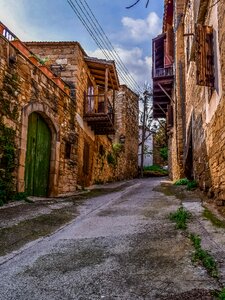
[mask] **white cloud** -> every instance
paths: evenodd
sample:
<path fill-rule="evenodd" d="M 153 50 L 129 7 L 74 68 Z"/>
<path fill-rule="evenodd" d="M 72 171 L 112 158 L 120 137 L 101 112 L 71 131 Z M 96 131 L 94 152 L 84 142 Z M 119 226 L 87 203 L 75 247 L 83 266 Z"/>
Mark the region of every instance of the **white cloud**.
<path fill-rule="evenodd" d="M 161 20 L 155 12 L 150 12 L 146 19 L 135 19 L 128 17 L 123 17 L 122 19 L 122 23 L 125 28 L 127 32 L 125 32 L 126 36 L 128 34 L 130 38 L 137 42 L 142 42 L 151 38 L 157 35 L 161 32 Z"/>
<path fill-rule="evenodd" d="M 20 39 L 24 41 L 28 41 L 35 40 L 35 41 L 42 40 L 57 40 L 58 36 L 58 33 L 54 26 L 46 28 L 46 26 L 39 25 L 33 20 L 37 21 L 36 16 L 35 18 L 33 14 L 29 13 L 33 11 L 29 8 L 31 7 L 30 0 L 0 0 L 0 21 L 14 34 Z M 41 19 L 46 15 L 42 14 L 44 15 L 40 15 L 40 24 L 42 24 Z"/>
<path fill-rule="evenodd" d="M 0 0 L 0 4 L 1 8 L 0 13 L 0 18 L 1 22 L 7 26 L 9 30 L 13 32 L 19 38 L 24 40 L 30 38 L 32 31 L 30 24 L 26 24 L 26 15 L 25 10 L 26 4 L 26 0 L 14 1 L 16 0 Z"/>
<path fill-rule="evenodd" d="M 152 61 L 150 56 L 144 56 L 143 53 L 142 49 L 136 47 L 129 49 L 130 50 L 120 47 L 118 47 L 114 50 L 116 50 L 122 61 L 125 66 L 128 70 L 131 75 L 141 88 L 143 87 L 145 82 L 150 82 L 151 80 L 151 67 Z M 93 51 L 88 53 L 88 54 L 93 57 L 101 58 L 105 59 L 105 57 L 101 50 L 97 50 Z M 126 84 L 121 76 L 120 77 L 120 83 L 122 84 Z M 108 52 L 110 51 L 105 50 L 105 52 L 109 53 L 109 57 L 112 54 Z M 120 74 L 119 69 L 117 66 L 118 73 Z"/>

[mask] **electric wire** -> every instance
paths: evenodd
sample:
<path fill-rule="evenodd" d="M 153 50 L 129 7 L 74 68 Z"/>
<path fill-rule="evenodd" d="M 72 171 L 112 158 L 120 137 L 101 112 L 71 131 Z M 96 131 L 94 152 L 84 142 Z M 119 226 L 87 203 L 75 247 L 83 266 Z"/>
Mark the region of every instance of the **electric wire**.
<path fill-rule="evenodd" d="M 97 40 L 96 36 L 95 35 L 96 32 L 95 27 L 90 28 L 87 23 L 81 15 L 77 8 L 71 0 L 68 1 L 70 5 L 80 20 L 87 30 L 89 34 L 93 37 L 94 40 L 105 56 L 109 59 L 111 58 L 107 52 L 105 50 L 103 46 L 102 48 L 102 39 L 101 41 Z M 119 73 L 120 77 L 129 85 L 134 85 L 130 82 L 127 82 L 126 78 L 124 73 Z M 82 11 L 86 18 L 87 17 L 83 11 L 82 9 Z M 77 3 L 80 8 L 81 9 L 80 5 Z M 107 49 L 108 51 L 110 50 L 108 49 Z M 137 87 L 136 88 L 137 90 Z"/>
<path fill-rule="evenodd" d="M 87 12 L 88 14 L 91 18 L 93 22 L 97 24 L 97 30 L 100 34 L 101 35 L 102 33 L 103 38 L 105 41 L 106 46 L 112 53 L 112 54 L 117 62 L 125 72 L 127 75 L 138 89 L 140 89 L 140 87 L 138 84 L 130 74 L 128 70 L 124 64 L 123 63 L 118 53 L 112 44 L 108 37 L 105 33 L 101 25 L 96 18 L 93 13 L 91 9 L 86 0 L 83 0 L 87 7 L 90 12 L 90 14 Z M 82 6 L 84 6 L 83 3 Z M 91 14 L 91 16 L 90 15 Z"/>
<path fill-rule="evenodd" d="M 86 29 L 97 45 L 103 53 L 107 59 L 111 60 L 111 58 L 106 51 L 102 46 L 101 44 L 97 39 L 95 35 L 93 30 L 87 25 L 87 23 L 82 16 L 79 11 L 75 6 L 73 2 L 71 0 L 67 0 L 69 4 L 80 20 Z M 126 76 L 125 78 L 123 74 L 120 74 L 120 76 L 126 83 Z"/>
<path fill-rule="evenodd" d="M 76 1 L 77 7 L 72 0 L 67 0 L 72 9 L 90 35 L 102 52 L 107 59 L 113 59 L 116 63 L 119 75 L 124 82 L 130 87 L 140 93 L 141 89 L 138 84 L 131 75 L 123 63 L 119 55 L 115 49 L 96 18 L 85 0 L 84 1 L 87 7 L 87 9 L 82 2 L 77 0 Z"/>

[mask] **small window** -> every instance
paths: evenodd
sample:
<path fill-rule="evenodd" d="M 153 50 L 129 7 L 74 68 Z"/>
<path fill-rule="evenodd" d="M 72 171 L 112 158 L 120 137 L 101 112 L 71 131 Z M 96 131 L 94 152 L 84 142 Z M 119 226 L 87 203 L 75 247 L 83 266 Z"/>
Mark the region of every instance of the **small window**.
<path fill-rule="evenodd" d="M 90 148 L 89 144 L 85 141 L 84 143 L 83 156 L 83 170 L 84 174 L 88 175 L 89 171 L 89 156 Z"/>
<path fill-rule="evenodd" d="M 99 154 L 100 156 L 104 156 L 105 154 L 105 150 L 103 146 L 104 145 L 100 145 L 99 150 Z"/>
<path fill-rule="evenodd" d="M 67 142 L 66 141 L 65 148 L 65 159 L 70 159 L 71 157 L 71 143 Z"/>

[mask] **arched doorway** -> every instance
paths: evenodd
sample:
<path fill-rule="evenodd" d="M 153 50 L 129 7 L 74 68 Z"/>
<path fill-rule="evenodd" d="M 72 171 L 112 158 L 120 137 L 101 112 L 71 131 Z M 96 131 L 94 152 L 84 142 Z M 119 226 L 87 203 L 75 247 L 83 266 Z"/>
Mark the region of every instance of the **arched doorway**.
<path fill-rule="evenodd" d="M 49 173 L 51 150 L 51 132 L 47 124 L 44 119 L 40 114 L 34 112 L 29 115 L 28 121 L 27 144 L 26 152 L 25 175 L 25 189 L 28 195 L 39 196 L 48 196 L 49 177 Z"/>

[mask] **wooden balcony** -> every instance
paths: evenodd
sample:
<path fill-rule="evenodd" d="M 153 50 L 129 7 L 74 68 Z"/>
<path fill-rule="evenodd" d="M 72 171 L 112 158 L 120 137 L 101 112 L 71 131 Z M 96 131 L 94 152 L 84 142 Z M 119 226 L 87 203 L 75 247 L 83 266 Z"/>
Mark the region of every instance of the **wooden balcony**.
<path fill-rule="evenodd" d="M 166 116 L 167 110 L 167 106 L 172 103 L 171 102 L 173 86 L 174 79 L 173 72 L 173 67 L 171 66 L 172 67 L 162 68 L 156 69 L 155 72 L 153 80 L 153 114 L 154 118 L 165 118 Z"/>
<path fill-rule="evenodd" d="M 173 67 L 173 32 L 171 24 L 167 24 L 166 28 L 166 32 L 164 32 L 155 38 L 154 38 L 152 43 L 153 49 L 153 66 L 152 70 L 153 86 L 153 118 L 166 118 L 167 108 L 171 101 L 172 95 L 174 78 Z"/>
<path fill-rule="evenodd" d="M 114 124 L 114 111 L 112 106 L 108 98 L 105 94 L 100 94 L 98 95 L 87 95 L 85 96 L 84 107 L 84 116 L 83 118 L 88 124 L 95 133 L 97 135 L 104 135 L 113 134 L 115 133 Z"/>

